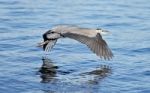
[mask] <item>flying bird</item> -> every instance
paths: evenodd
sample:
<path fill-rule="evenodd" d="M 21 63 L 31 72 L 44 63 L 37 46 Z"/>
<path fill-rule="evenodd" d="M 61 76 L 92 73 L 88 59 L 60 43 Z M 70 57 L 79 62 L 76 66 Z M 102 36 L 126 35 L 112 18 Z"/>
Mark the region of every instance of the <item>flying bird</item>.
<path fill-rule="evenodd" d="M 92 51 L 98 56 L 102 59 L 108 60 L 112 59 L 113 55 L 113 54 L 105 41 L 102 37 L 103 34 L 106 34 L 110 32 L 102 29 L 99 29 L 83 28 L 77 26 L 63 25 L 58 25 L 54 27 L 50 30 L 44 33 L 43 36 L 44 41 L 38 44 L 40 45 L 37 46 L 42 46 L 44 51 L 50 51 L 54 46 L 59 38 L 70 38 L 78 41 L 88 46 L 91 50 Z"/>

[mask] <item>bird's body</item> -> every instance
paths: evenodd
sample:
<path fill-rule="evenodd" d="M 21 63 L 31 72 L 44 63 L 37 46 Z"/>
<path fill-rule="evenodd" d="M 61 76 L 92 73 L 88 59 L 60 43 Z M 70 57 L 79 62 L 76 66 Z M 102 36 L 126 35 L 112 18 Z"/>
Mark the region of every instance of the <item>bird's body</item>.
<path fill-rule="evenodd" d="M 105 33 L 104 30 L 98 29 L 81 28 L 76 26 L 63 25 L 60 25 L 56 26 L 50 30 L 43 34 L 43 36 L 44 42 L 40 43 L 40 46 L 43 46 L 43 48 L 46 52 L 47 51 L 51 50 L 57 41 L 57 39 L 62 38 L 69 38 L 74 39 L 84 44 L 85 44 L 95 53 L 101 58 L 108 59 L 108 60 L 112 58 L 113 56 L 113 55 L 107 44 L 102 38 L 101 33 Z"/>
<path fill-rule="evenodd" d="M 80 28 L 76 26 L 60 25 L 58 26 L 57 26 L 53 28 L 52 29 L 53 32 L 64 34 L 69 33 L 77 34 L 86 36 L 91 37 L 95 37 L 97 33 L 97 30 L 95 30 L 87 28 Z"/>

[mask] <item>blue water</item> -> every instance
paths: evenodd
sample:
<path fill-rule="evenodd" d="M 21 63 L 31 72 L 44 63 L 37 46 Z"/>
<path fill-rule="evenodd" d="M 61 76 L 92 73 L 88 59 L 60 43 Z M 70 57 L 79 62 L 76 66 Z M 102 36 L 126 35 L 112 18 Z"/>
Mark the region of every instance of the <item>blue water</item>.
<path fill-rule="evenodd" d="M 149 0 L 0 0 L 0 93 L 150 93 L 150 30 L 150 4 Z M 72 24 L 77 25 L 82 27 L 95 28 L 101 28 L 109 30 L 112 34 L 103 37 L 107 42 L 112 50 L 115 56 L 113 60 L 107 61 L 102 60 L 90 51 L 85 45 L 81 44 L 74 40 L 68 39 L 62 39 L 57 42 L 57 44 L 51 52 L 52 53 L 47 53 L 43 52 L 41 48 L 37 47 L 36 46 L 38 42 L 41 42 L 42 38 L 42 34 L 48 30 L 52 27 L 58 24 Z"/>

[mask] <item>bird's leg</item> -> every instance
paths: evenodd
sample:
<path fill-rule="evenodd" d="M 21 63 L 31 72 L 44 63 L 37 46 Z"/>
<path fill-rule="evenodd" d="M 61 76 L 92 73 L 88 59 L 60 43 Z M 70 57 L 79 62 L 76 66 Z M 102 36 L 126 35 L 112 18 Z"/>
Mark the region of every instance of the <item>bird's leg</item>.
<path fill-rule="evenodd" d="M 45 44 L 49 43 L 49 40 L 47 40 L 45 41 L 37 44 L 39 45 L 36 46 L 41 47 Z"/>

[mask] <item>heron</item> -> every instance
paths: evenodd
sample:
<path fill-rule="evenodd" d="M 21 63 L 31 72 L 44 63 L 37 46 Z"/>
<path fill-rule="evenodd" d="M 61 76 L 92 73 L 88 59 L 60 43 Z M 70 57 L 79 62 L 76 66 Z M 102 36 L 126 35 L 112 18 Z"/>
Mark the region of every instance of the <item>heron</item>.
<path fill-rule="evenodd" d="M 85 28 L 77 26 L 69 25 L 58 25 L 53 27 L 51 27 L 53 28 L 49 30 L 43 34 L 43 37 L 44 41 L 38 44 L 40 45 L 37 45 L 43 47 L 43 50 L 46 51 L 51 51 L 54 46 L 56 43 L 58 39 L 63 38 L 68 38 L 76 40 L 83 44 L 87 45 L 90 49 L 94 53 L 102 59 L 107 60 L 108 60 L 112 59 L 113 55 L 113 54 L 111 50 L 108 46 L 108 45 L 104 39 L 103 40 L 102 35 L 108 34 L 109 32 L 109 31 L 102 29 Z"/>

